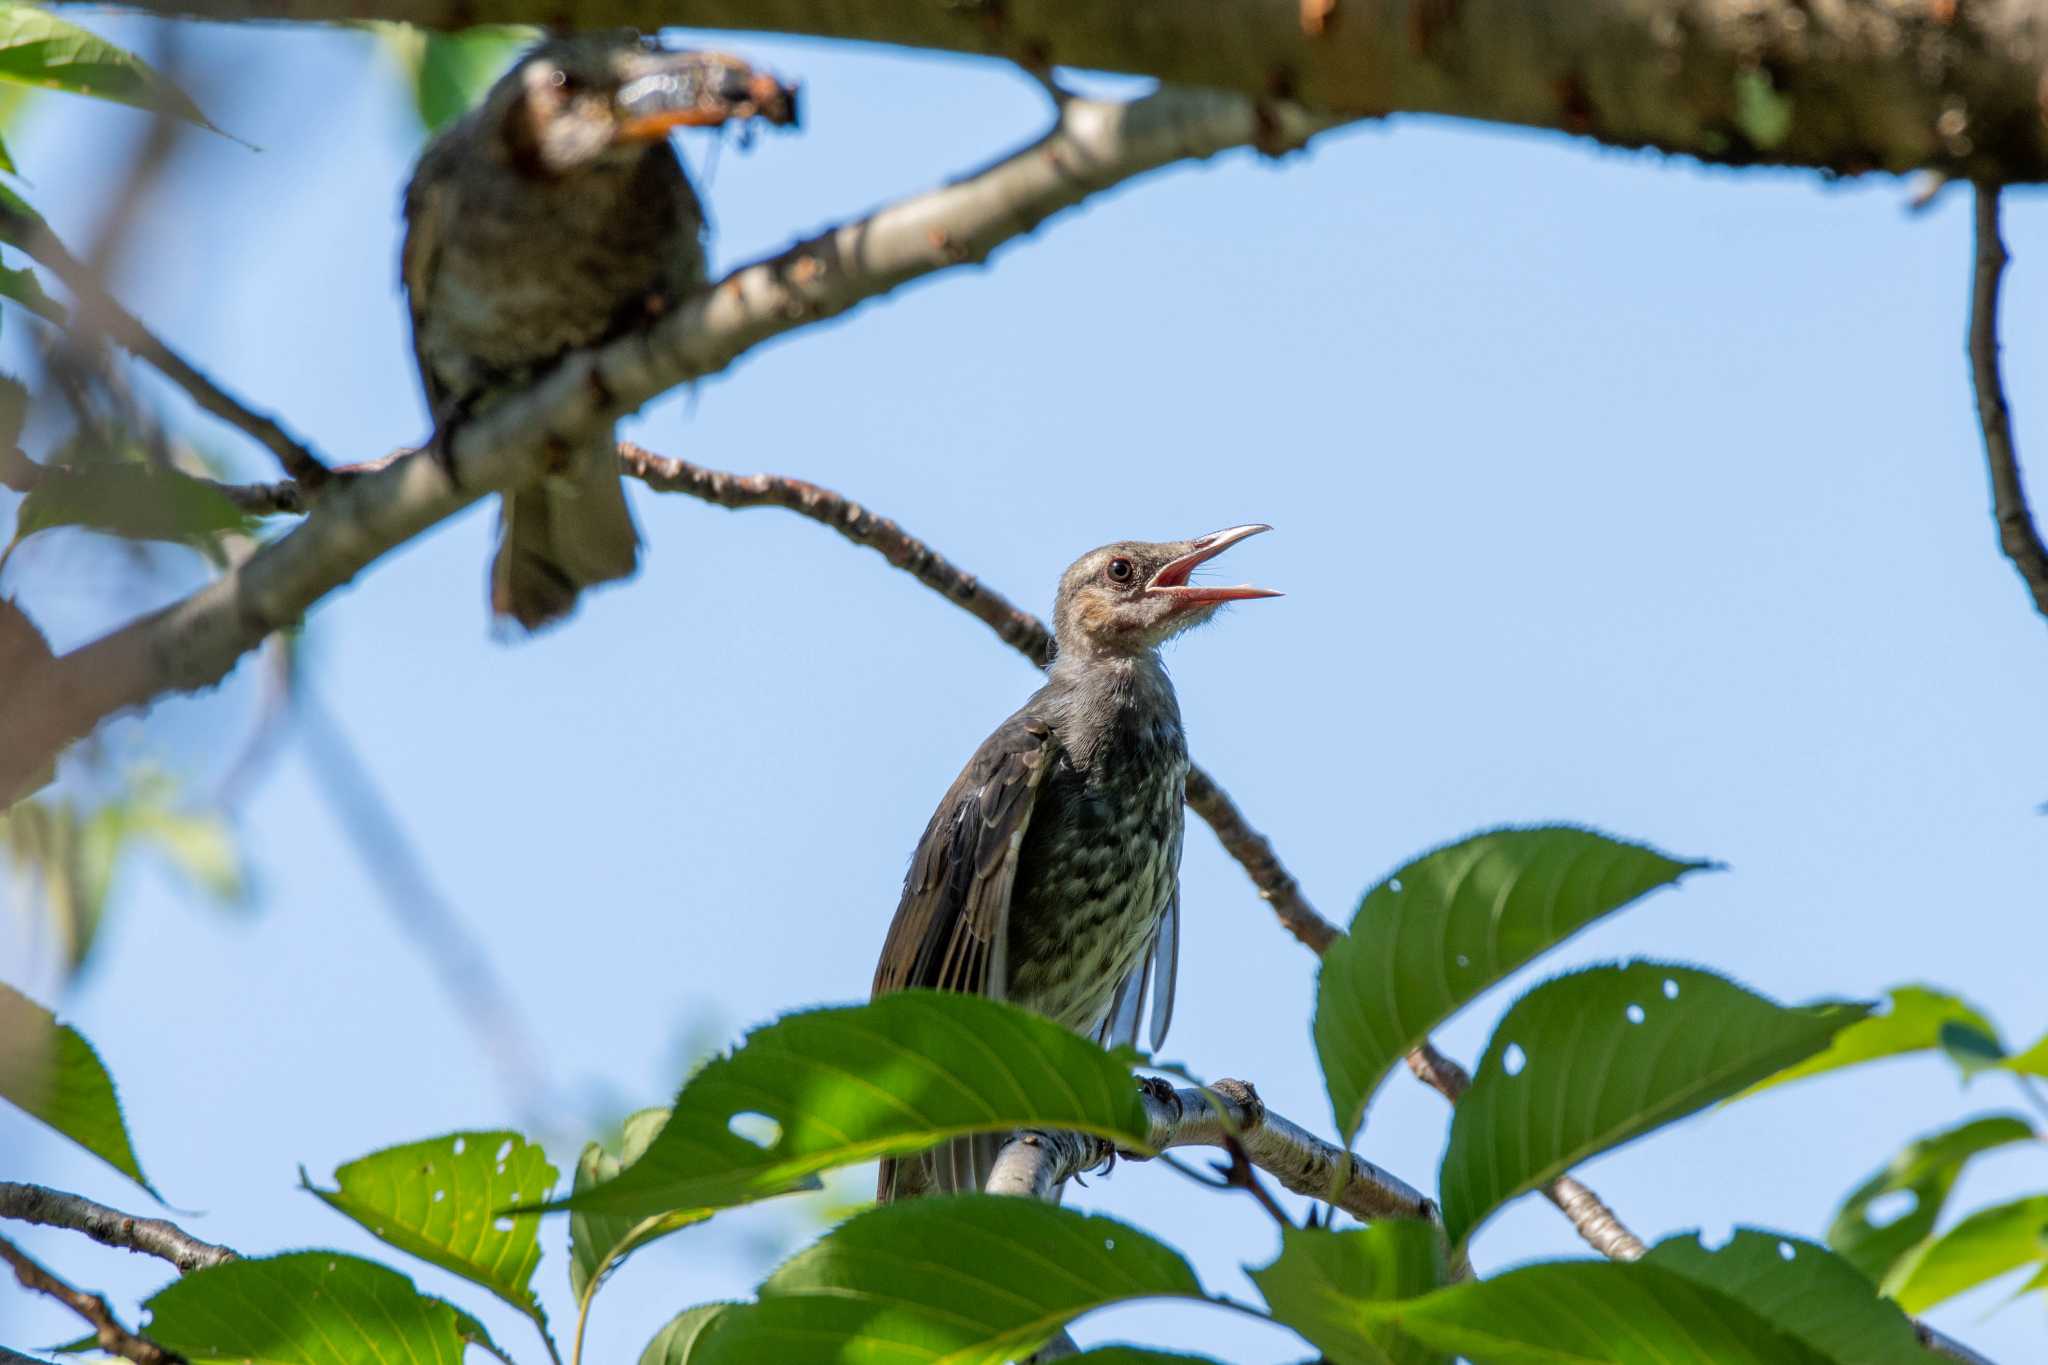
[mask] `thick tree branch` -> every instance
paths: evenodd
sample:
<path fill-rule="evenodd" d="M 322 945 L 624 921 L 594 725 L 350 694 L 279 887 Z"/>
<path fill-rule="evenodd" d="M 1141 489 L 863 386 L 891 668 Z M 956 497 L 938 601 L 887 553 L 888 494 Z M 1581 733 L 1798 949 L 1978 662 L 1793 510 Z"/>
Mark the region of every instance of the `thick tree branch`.
<path fill-rule="evenodd" d="M 2002 276 L 2009 258 L 2000 234 L 2000 187 L 1982 182 L 1975 187 L 1975 252 L 1967 350 L 1973 374 L 1976 403 L 1988 465 L 1999 544 L 2019 573 L 2041 614 L 2048 615 L 2048 548 L 2044 546 L 2031 514 L 2017 457 L 2001 375 L 1998 309 Z"/>
<path fill-rule="evenodd" d="M 74 256 L 44 220 L 0 202 L 0 237 L 20 247 L 26 254 L 48 267 L 72 291 L 85 324 L 156 368 L 185 391 L 205 411 L 243 431 L 273 452 L 287 473 L 307 490 L 316 489 L 329 473 L 325 465 L 307 447 L 284 430 L 274 418 L 255 411 L 226 392 L 156 336 L 106 292 L 96 271 Z"/>
<path fill-rule="evenodd" d="M 1300 143 L 1329 122 L 1231 95 L 1169 88 L 1130 103 L 1072 99 L 1045 137 L 975 174 L 811 238 L 773 257 L 744 266 L 645 327 L 598 350 L 571 354 L 529 390 L 507 396 L 458 430 L 448 464 L 432 458 L 410 458 L 328 487 L 304 522 L 189 598 L 74 651 L 23 682 L 0 714 L 0 793 L 18 791 L 22 778 L 105 718 L 167 694 L 211 687 L 266 635 L 297 623 L 311 606 L 387 552 L 485 494 L 531 483 L 562 455 L 666 390 L 723 369 L 757 345 L 848 310 L 922 276 L 987 258 L 995 249 L 1092 195 L 1169 164 L 1254 144 L 1270 149 Z"/>
<path fill-rule="evenodd" d="M 79 1231 L 107 1246 L 155 1256 L 172 1264 L 182 1273 L 209 1268 L 237 1257 L 233 1250 L 194 1238 L 168 1221 L 133 1216 L 76 1195 L 31 1184 L 0 1182 L 0 1217 Z"/>
<path fill-rule="evenodd" d="M 1719 162 L 1815 167 L 1845 173 L 1935 168 L 2006 181 L 2048 180 L 2048 127 L 2042 119 L 2040 52 L 2048 49 L 2048 13 L 2034 0 L 1911 4 L 1877 0 L 1417 0 L 1392 5 L 1343 0 L 1305 8 L 1300 0 L 979 0 L 942 4 L 926 0 L 697 0 L 683 8 L 662 0 L 126 0 L 134 9 L 221 19 L 349 20 L 383 18 L 447 27 L 496 22 L 774 31 L 1006 57 L 1038 70 L 1053 65 L 1130 72 L 1363 116 L 1413 111 L 1553 129 L 1627 147 L 1650 147 Z"/>
<path fill-rule="evenodd" d="M 1249 1161 L 1292 1192 L 1326 1201 L 1362 1220 L 1395 1218 L 1432 1221 L 1436 1216 L 1434 1203 L 1395 1176 L 1268 1110 L 1250 1085 L 1236 1081 L 1220 1081 L 1208 1089 L 1149 1086 L 1142 1091 L 1148 1122 L 1148 1146 L 1154 1151 L 1193 1146 L 1225 1148 L 1233 1136 Z M 986 1192 L 1047 1198 L 1061 1183 L 1109 1160 L 1114 1148 L 1102 1139 L 1070 1132 L 1021 1132 L 1001 1149 Z"/>
<path fill-rule="evenodd" d="M 24 1288 L 50 1296 L 73 1310 L 92 1327 L 95 1340 L 102 1349 L 140 1365 L 179 1365 L 183 1358 L 152 1341 L 129 1331 L 120 1324 L 103 1297 L 77 1290 L 36 1262 L 6 1238 L 0 1238 L 0 1261 L 5 1259 Z"/>

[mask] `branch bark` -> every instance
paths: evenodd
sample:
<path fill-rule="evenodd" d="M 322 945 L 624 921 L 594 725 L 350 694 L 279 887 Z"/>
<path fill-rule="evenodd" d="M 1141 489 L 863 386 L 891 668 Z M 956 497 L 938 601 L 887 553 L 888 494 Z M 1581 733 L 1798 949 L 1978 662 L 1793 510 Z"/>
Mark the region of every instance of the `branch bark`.
<path fill-rule="evenodd" d="M 2000 233 L 2000 186 L 1982 182 L 1975 187 L 1975 251 L 1967 347 L 1973 378 L 1977 410 L 1988 464 L 1999 544 L 2027 587 L 2039 612 L 2048 617 L 2048 552 L 2033 521 L 2020 469 L 2001 376 L 1998 313 L 2001 282 L 2009 258 Z"/>
<path fill-rule="evenodd" d="M 490 492 L 528 485 L 566 452 L 672 387 L 715 373 L 764 342 L 834 316 L 933 272 L 985 260 L 995 249 L 1103 190 L 1173 163 L 1254 144 L 1268 151 L 1299 144 L 1331 123 L 1294 109 L 1213 92 L 1166 89 L 1132 102 L 1070 99 L 1046 136 L 961 181 L 883 208 L 734 272 L 647 326 L 600 349 L 571 354 L 529 390 L 507 396 L 458 430 L 448 462 L 416 456 L 326 487 L 303 523 L 190 597 L 74 651 L 21 682 L 0 715 L 0 795 L 15 792 L 63 746 L 108 717 L 167 694 L 211 687 L 267 635 L 297 623 L 314 604 L 387 552 Z"/>
<path fill-rule="evenodd" d="M 160 1345 L 121 1326 L 104 1297 L 76 1289 L 33 1260 L 7 1239 L 0 1238 L 0 1259 L 7 1262 L 24 1288 L 47 1295 L 70 1308 L 92 1327 L 94 1339 L 102 1349 L 140 1365 L 182 1365 L 183 1358 Z"/>
<path fill-rule="evenodd" d="M 1409 111 L 1552 129 L 1626 147 L 1648 147 L 1722 163 L 1804 166 L 1842 173 L 1930 169 L 2007 182 L 2048 180 L 2048 127 L 2042 117 L 2040 54 L 2048 48 L 2048 14 L 2033 0 L 1911 4 L 1871 0 L 1412 0 L 1400 5 L 1344 0 L 1307 7 L 1293 0 L 973 0 L 949 5 L 920 0 L 695 0 L 683 12 L 664 0 L 126 0 L 133 9 L 214 19 L 346 21 L 379 17 L 453 29 L 482 22 L 657 28 L 682 20 L 692 28 L 782 32 L 1002 57 L 1039 69 L 1055 65 L 1136 73 L 1361 116 Z"/>
<path fill-rule="evenodd" d="M 0 1217 L 75 1230 L 107 1246 L 155 1256 L 172 1264 L 182 1274 L 214 1266 L 237 1257 L 231 1249 L 194 1238 L 169 1221 L 137 1217 L 72 1194 L 32 1184 L 0 1182 Z"/>
<path fill-rule="evenodd" d="M 1250 1084 L 1225 1080 L 1205 1089 L 1148 1086 L 1142 1093 L 1149 1126 L 1147 1145 L 1155 1152 L 1188 1146 L 1225 1147 L 1233 1136 L 1251 1163 L 1294 1193 L 1326 1201 L 1364 1221 L 1393 1218 L 1428 1221 L 1436 1219 L 1435 1204 L 1401 1179 L 1267 1109 Z M 1106 1140 L 1073 1132 L 1021 1132 L 1001 1149 L 985 1192 L 1049 1199 L 1062 1182 L 1108 1161 L 1115 1151 Z"/>

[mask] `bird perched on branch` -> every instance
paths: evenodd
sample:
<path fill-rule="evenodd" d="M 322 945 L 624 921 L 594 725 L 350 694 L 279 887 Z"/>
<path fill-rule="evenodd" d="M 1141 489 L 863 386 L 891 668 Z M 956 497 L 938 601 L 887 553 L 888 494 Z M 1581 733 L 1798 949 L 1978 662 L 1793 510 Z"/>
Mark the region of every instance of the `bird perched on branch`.
<path fill-rule="evenodd" d="M 1279 595 L 1261 587 L 1191 585 L 1190 571 L 1267 526 L 1246 524 L 1184 542 L 1112 544 L 1084 555 L 1064 573 L 1054 607 L 1056 654 L 1045 684 L 981 745 L 940 803 L 916 848 L 875 975 L 874 995 L 918 987 L 988 996 L 1022 1006 L 1108 1044 L 1135 1044 L 1150 977 L 1150 1044 L 1159 1047 L 1172 1014 L 1179 931 L 1178 884 L 1187 753 L 1176 695 L 1157 651 L 1166 640 L 1208 618 L 1224 603 Z M 883 1161 L 877 1197 L 884 1202 L 927 1192 L 982 1188 L 1000 1145 L 1000 1134 L 958 1139 L 929 1153 Z"/>
<path fill-rule="evenodd" d="M 704 281 L 703 211 L 669 138 L 672 129 L 756 117 L 780 124 L 796 123 L 795 92 L 730 56 L 660 50 L 629 33 L 550 39 L 523 56 L 472 112 L 449 126 L 425 149 L 406 194 L 402 273 L 411 308 L 416 356 L 440 442 L 493 388 L 524 383 L 568 350 L 596 345 L 644 321 Z M 567 615 L 584 587 L 630 575 L 636 567 L 638 542 L 608 436 L 564 455 L 542 484 L 505 497 L 490 585 L 493 609 L 531 630 Z"/>

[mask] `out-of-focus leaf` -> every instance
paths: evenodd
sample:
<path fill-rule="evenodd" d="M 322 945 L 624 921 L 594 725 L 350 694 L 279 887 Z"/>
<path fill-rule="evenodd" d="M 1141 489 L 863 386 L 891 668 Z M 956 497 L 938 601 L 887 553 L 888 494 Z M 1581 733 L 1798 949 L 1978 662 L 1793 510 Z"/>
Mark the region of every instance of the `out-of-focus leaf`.
<path fill-rule="evenodd" d="M 479 25 L 454 34 L 395 23 L 374 23 L 385 48 L 410 81 L 416 112 L 426 133 L 432 133 L 473 107 L 521 48 L 536 40 L 538 29 L 512 25 Z"/>
<path fill-rule="evenodd" d="M 1883 1011 L 1841 1031 L 1825 1050 L 1746 1089 L 1737 1100 L 1774 1087 L 1862 1063 L 1939 1047 L 1943 1025 L 1959 1022 L 1989 1033 L 1991 1025 L 1974 1006 L 1952 994 L 1918 984 L 1892 988 Z"/>
<path fill-rule="evenodd" d="M 25 678 L 54 662 L 54 652 L 37 626 L 12 598 L 0 597 L 0 690 L 13 691 Z M 21 410 L 16 401 L 26 396 L 18 382 L 7 376 L 0 376 L 0 459 L 4 459 L 19 429 Z M 22 799 L 54 779 L 54 763 L 28 775 L 16 790 L 0 790 L 0 845 L 5 845 L 4 820 Z M 12 420 L 11 432 L 4 424 Z"/>
<path fill-rule="evenodd" d="M 1938 1044 L 1943 1052 L 1958 1069 L 1966 1081 L 1985 1071 L 2001 1067 L 2009 1061 L 2008 1053 L 1991 1027 L 1958 1020 L 1948 1020 L 1941 1025 L 1938 1036 Z"/>
<path fill-rule="evenodd" d="M 0 265 L 0 296 L 12 299 L 36 315 L 58 325 L 64 325 L 68 316 L 65 308 L 47 293 L 35 272 L 29 267 L 14 268 Z M 0 149 L 0 162 L 6 161 L 4 149 Z M 11 171 L 13 166 L 9 163 L 0 168 Z"/>
<path fill-rule="evenodd" d="M 1658 1265 L 1570 1259 L 1526 1265 L 1483 1280 L 1468 1281 L 1418 1298 L 1371 1306 L 1375 1316 L 1408 1336 L 1483 1365 L 1766 1365 L 1848 1365 L 1817 1352 L 1732 1297 Z"/>
<path fill-rule="evenodd" d="M 1029 1354 L 1070 1321 L 1098 1307 L 1138 1298 L 1204 1296 L 1192 1270 L 1178 1253 L 1126 1224 L 1027 1199 L 972 1195 L 926 1198 L 886 1205 L 855 1217 L 785 1263 L 761 1285 L 758 1303 L 728 1309 L 700 1341 L 692 1365 L 840 1365 L 847 1361 L 946 1361 L 950 1365 L 999 1365 Z"/>
<path fill-rule="evenodd" d="M 1455 1108 L 1440 1180 L 1445 1229 L 1459 1246 L 1501 1203 L 1600 1153 L 1700 1109 L 1821 1049 L 1835 1033 L 1868 1014 L 1869 1006 L 1831 1002 L 1788 1009 L 1712 973 L 1652 961 L 1583 970 L 1539 985 L 1512 1006 L 1495 1031 L 1469 1090 Z"/>
<path fill-rule="evenodd" d="M 537 1214 L 501 1216 L 498 1211 L 511 1204 L 538 1204 L 552 1191 L 558 1175 L 542 1148 L 511 1131 L 465 1132 L 385 1149 L 338 1167 L 335 1191 L 315 1188 L 300 1170 L 303 1187 L 389 1244 L 480 1285 L 521 1311 L 545 1330 L 546 1315 L 530 1283 L 541 1256 Z"/>
<path fill-rule="evenodd" d="M 2008 1069 L 2022 1075 L 2048 1078 L 2048 1034 L 2026 1049 L 2009 1057 L 2005 1064 Z"/>
<path fill-rule="evenodd" d="M 1907 1312 L 1919 1314 L 1961 1293 L 2011 1271 L 2038 1263 L 2048 1263 L 2048 1194 L 2016 1200 L 1977 1211 L 1946 1232 L 1924 1242 L 1893 1268 L 1882 1287 Z"/>
<path fill-rule="evenodd" d="M 1484 989 L 1606 914 L 1710 864 L 1672 859 L 1655 850 L 1575 827 L 1551 826 L 1487 831 L 1429 853 L 1404 866 L 1365 895 L 1346 936 L 1332 945 L 1321 960 L 1313 1031 L 1339 1130 L 1349 1142 L 1360 1126 L 1367 1101 L 1393 1065 L 1432 1030 Z"/>
<path fill-rule="evenodd" d="M 169 114 L 217 132 L 190 98 L 135 56 L 88 31 L 31 5 L 0 0 L 0 80 L 51 88 Z"/>
<path fill-rule="evenodd" d="M 1929 1365 L 1911 1323 L 1895 1304 L 1879 1297 L 1876 1286 L 1851 1263 L 1815 1243 L 1765 1230 L 1743 1228 L 1724 1247 L 1708 1251 L 1695 1232 L 1667 1239 L 1648 1252 L 1647 1262 L 1724 1293 L 1828 1358 L 1856 1365 Z"/>
<path fill-rule="evenodd" d="M 37 486 L 24 497 L 18 509 L 14 539 L 16 544 L 37 532 L 55 527 L 76 526 L 128 538 L 193 543 L 224 532 L 247 532 L 254 523 L 212 485 L 178 472 L 131 464 L 97 463 L 72 467 L 49 466 Z"/>
<path fill-rule="evenodd" d="M 826 1169 L 925 1148 L 964 1134 L 1047 1127 L 1098 1134 L 1129 1150 L 1143 1150 L 1149 1129 L 1127 1061 L 1038 1015 L 1003 1002 L 928 991 L 904 991 L 864 1005 L 793 1013 L 754 1031 L 732 1055 L 710 1062 L 684 1085 L 666 1125 L 615 1179 L 582 1190 L 553 1207 L 643 1217 L 728 1206 L 795 1190 Z M 733 1126 L 765 1119 L 776 1129 L 772 1139 L 744 1137 Z"/>
<path fill-rule="evenodd" d="M 377 1362 L 403 1362 L 407 1365 L 462 1365 L 465 1344 L 482 1332 L 480 1325 L 448 1303 L 419 1293 L 407 1277 L 381 1264 L 333 1251 L 313 1251 L 232 1261 L 179 1278 L 146 1302 L 151 1315 L 143 1329 L 149 1337 L 196 1365 L 373 1365 Z"/>
<path fill-rule="evenodd" d="M 0 1096 L 103 1160 L 156 1196 L 157 1192 L 141 1172 L 110 1077 L 90 1044 L 70 1026 L 59 1024 L 49 1010 L 0 983 Z"/>
<path fill-rule="evenodd" d="M 1300 1334 L 1336 1365 L 1441 1365 L 1448 1356 L 1391 1330 L 1370 1311 L 1371 1305 L 1388 1300 L 1414 1298 L 1444 1284 L 1445 1270 L 1438 1230 L 1432 1224 L 1385 1220 L 1357 1230 L 1286 1229 L 1280 1256 L 1267 1267 L 1249 1272 L 1276 1319 Z"/>
<path fill-rule="evenodd" d="M 579 1303 L 630 1253 L 649 1242 L 709 1217 L 709 1210 L 692 1210 L 642 1217 L 576 1211 L 571 1214 L 569 1271 L 572 1291 Z M 629 1116 L 621 1126 L 620 1149 L 615 1155 L 598 1142 L 587 1143 L 575 1173 L 574 1189 L 577 1193 L 616 1178 L 621 1170 L 635 1163 L 669 1119 L 668 1108 L 642 1110 Z"/>
<path fill-rule="evenodd" d="M 737 1306 L 732 1303 L 718 1302 L 694 1306 L 679 1313 L 658 1331 L 641 1353 L 638 1365 L 690 1365 L 695 1347 L 715 1321 L 725 1312 Z"/>
<path fill-rule="evenodd" d="M 1161 1351 L 1121 1344 L 1115 1344 L 1091 1349 L 1066 1358 L 1069 1365 L 1219 1365 L 1210 1357 Z"/>
<path fill-rule="evenodd" d="M 1901 1259 L 1931 1234 L 1964 1167 L 1975 1156 L 2017 1143 L 2037 1140 L 2032 1124 L 2014 1114 L 1995 1114 L 1927 1135 L 1907 1145 L 1887 1166 L 1849 1192 L 1828 1229 L 1828 1246 L 1876 1283 L 1882 1283 Z M 1873 1215 L 1873 1209 L 1910 1200 L 1910 1206 L 1902 1213 L 1882 1218 Z"/>

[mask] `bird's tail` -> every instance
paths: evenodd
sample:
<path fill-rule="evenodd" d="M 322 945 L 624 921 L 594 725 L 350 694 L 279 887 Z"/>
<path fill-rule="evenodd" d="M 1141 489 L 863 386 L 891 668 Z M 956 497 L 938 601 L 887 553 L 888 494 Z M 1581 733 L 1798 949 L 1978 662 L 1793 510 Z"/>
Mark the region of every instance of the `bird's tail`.
<path fill-rule="evenodd" d="M 639 537 L 630 515 L 610 435 L 576 452 L 567 468 L 502 501 L 499 538 L 491 576 L 492 610 L 532 632 L 570 614 L 582 589 L 629 576 L 637 569 Z"/>

